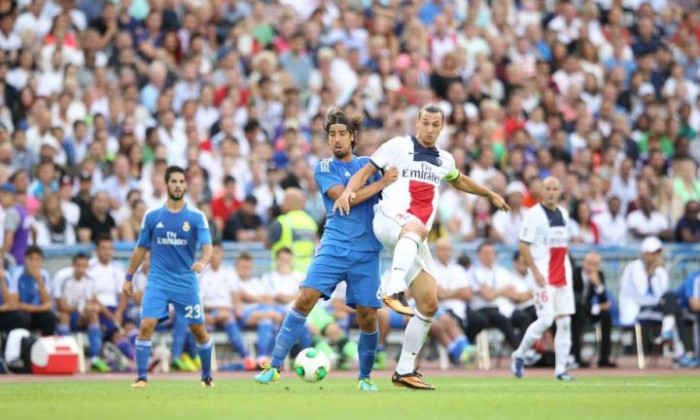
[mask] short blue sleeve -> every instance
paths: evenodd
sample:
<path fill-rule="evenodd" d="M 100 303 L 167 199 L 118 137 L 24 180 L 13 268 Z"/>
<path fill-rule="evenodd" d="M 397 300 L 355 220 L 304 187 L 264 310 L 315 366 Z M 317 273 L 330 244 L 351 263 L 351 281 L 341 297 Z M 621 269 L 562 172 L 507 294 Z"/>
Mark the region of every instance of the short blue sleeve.
<path fill-rule="evenodd" d="M 204 214 L 200 212 L 195 212 L 195 223 L 197 235 L 197 239 L 200 245 L 211 245 L 212 243 L 211 230 L 210 232 L 209 224 Z"/>
<path fill-rule="evenodd" d="M 345 183 L 338 174 L 334 172 L 329 159 L 325 159 L 316 164 L 314 171 L 314 178 L 317 185 L 322 194 L 326 194 L 329 189 L 337 185 L 344 187 Z"/>
<path fill-rule="evenodd" d="M 687 298 L 700 298 L 700 272 L 695 272 L 693 276 L 691 281 L 687 285 L 688 291 Z"/>
<path fill-rule="evenodd" d="M 146 249 L 150 249 L 152 233 L 152 212 L 148 212 L 144 217 L 142 223 L 137 244 L 137 246 Z"/>

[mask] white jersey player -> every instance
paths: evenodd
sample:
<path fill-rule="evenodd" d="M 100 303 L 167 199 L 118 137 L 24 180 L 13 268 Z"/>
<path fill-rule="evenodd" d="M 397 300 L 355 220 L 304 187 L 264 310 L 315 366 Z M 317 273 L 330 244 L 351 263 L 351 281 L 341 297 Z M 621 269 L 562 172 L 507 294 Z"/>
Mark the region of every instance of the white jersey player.
<path fill-rule="evenodd" d="M 416 136 L 394 137 L 382 145 L 371 158 L 371 162 L 353 176 L 333 207 L 343 214 L 348 214 L 356 193 L 376 171 L 394 167 L 398 168 L 398 179 L 383 190 L 373 222 L 374 234 L 383 245 L 394 252 L 390 284 L 407 284 L 416 302 L 415 315 L 407 325 L 400 359 L 392 380 L 395 385 L 416 389 L 433 390 L 434 386 L 426 383 L 416 371 L 415 364 L 416 357 L 422 347 L 438 307 L 437 289 L 432 259 L 426 241 L 436 214 L 440 185 L 443 180 L 449 181 L 457 190 L 489 198 L 496 208 L 507 211 L 508 207 L 503 198 L 459 172 L 451 154 L 438 148 L 435 143 L 443 127 L 444 115 L 438 106 L 429 105 L 420 110 L 416 123 Z M 406 313 L 398 302 L 385 299 L 386 303 L 399 312 Z"/>
<path fill-rule="evenodd" d="M 556 320 L 557 329 L 554 342 L 555 350 L 555 375 L 558 380 L 572 380 L 571 376 L 566 371 L 566 360 L 570 352 L 571 342 L 571 317 L 575 312 L 575 306 L 572 279 L 572 270 L 568 255 L 569 236 L 568 231 L 569 216 L 566 210 L 557 205 L 560 195 L 560 183 L 556 178 L 550 177 L 544 180 L 544 200 L 529 210 L 525 216 L 520 233 L 520 251 L 533 275 L 534 283 L 530 285 L 535 298 L 535 306 L 538 318 L 529 326 L 519 347 L 513 354 L 513 363 L 512 368 L 515 376 L 519 378 L 523 376 L 523 353 L 531 347 L 552 324 Z"/>

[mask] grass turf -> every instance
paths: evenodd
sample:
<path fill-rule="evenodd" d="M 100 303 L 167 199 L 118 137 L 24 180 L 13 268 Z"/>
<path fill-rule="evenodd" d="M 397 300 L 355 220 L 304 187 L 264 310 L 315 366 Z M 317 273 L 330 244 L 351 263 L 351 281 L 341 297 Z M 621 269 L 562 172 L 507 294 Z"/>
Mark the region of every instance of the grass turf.
<path fill-rule="evenodd" d="M 584 378 L 568 383 L 541 378 L 526 378 L 522 380 L 489 378 L 436 378 L 433 382 L 439 389 L 435 392 L 418 392 L 395 388 L 385 379 L 376 381 L 381 391 L 373 394 L 356 391 L 354 380 L 331 378 L 317 384 L 307 384 L 295 378 L 285 378 L 279 383 L 266 386 L 243 380 L 219 380 L 215 389 L 201 389 L 197 381 L 153 381 L 147 389 L 131 389 L 128 381 L 0 383 L 0 411 L 3 419 L 84 419 L 88 420 L 187 419 L 310 419 L 323 418 L 331 420 L 352 419 L 417 419 L 426 420 L 486 418 L 545 419 L 595 418 L 601 419 L 692 418 L 700 411 L 700 376 L 659 376 L 649 377 Z"/>

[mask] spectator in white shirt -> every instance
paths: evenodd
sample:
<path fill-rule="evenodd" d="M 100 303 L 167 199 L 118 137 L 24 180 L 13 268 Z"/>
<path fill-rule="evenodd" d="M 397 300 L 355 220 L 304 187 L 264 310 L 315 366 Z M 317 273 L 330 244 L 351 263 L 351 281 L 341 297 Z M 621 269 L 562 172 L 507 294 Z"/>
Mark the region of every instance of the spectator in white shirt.
<path fill-rule="evenodd" d="M 606 246 L 624 246 L 627 238 L 627 224 L 626 217 L 621 213 L 622 208 L 621 201 L 617 196 L 612 196 L 608 201 L 608 210 L 602 213 L 596 215 L 593 219 L 594 223 L 598 226 L 599 236 L 599 244 Z"/>
<path fill-rule="evenodd" d="M 257 337 L 258 363 L 266 363 L 272 354 L 275 338 L 275 331 L 284 319 L 284 314 L 274 307 L 275 302 L 272 291 L 259 279 L 252 277 L 253 267 L 252 257 L 246 253 L 241 253 L 238 257 L 235 267 L 236 279 L 236 289 L 243 305 L 238 305 L 234 308 L 239 324 L 245 327 L 257 329 Z"/>
<path fill-rule="evenodd" d="M 129 174 L 129 161 L 127 156 L 123 154 L 118 154 L 114 163 L 114 174 L 105 180 L 103 186 L 109 197 L 110 205 L 113 210 L 119 209 L 125 201 L 129 192 L 139 188 L 138 182 Z M 117 223 L 121 223 L 120 219 Z"/>
<path fill-rule="evenodd" d="M 657 237 L 650 236 L 641 243 L 641 258 L 633 261 L 625 267 L 620 282 L 620 322 L 624 325 L 630 325 L 639 320 L 662 320 L 661 336 L 657 339 L 657 343 L 673 342 L 675 361 L 680 367 L 694 367 L 694 362 L 686 356 L 684 342 L 683 313 L 676 294 L 669 290 L 669 273 L 664 266 L 663 253 L 663 245 Z"/>
<path fill-rule="evenodd" d="M 468 273 L 463 267 L 451 261 L 452 253 L 452 246 L 448 239 L 442 238 L 435 243 L 435 267 L 438 284 L 438 297 L 440 301 L 440 308 L 435 316 L 435 321 L 429 332 L 445 347 L 452 362 L 458 364 L 461 360 L 468 363 L 475 355 L 475 349 L 470 344 L 465 334 L 464 328 L 466 320 L 467 308 L 466 302 L 471 298 L 471 290 L 468 283 Z"/>
<path fill-rule="evenodd" d="M 669 223 L 668 218 L 654 209 L 652 202 L 650 197 L 644 196 L 638 198 L 640 208 L 630 213 L 627 217 L 627 222 L 629 238 L 630 243 L 640 242 L 648 237 L 655 236 L 662 238 L 664 240 L 672 240 L 672 234 Z"/>
<path fill-rule="evenodd" d="M 558 41 L 567 46 L 579 39 L 582 25 L 581 19 L 577 17 L 577 13 L 575 5 L 570 0 L 561 0 L 558 5 L 558 11 L 556 17 L 549 22 L 547 29 L 556 33 Z"/>
<path fill-rule="evenodd" d="M 17 52 L 22 46 L 22 41 L 18 34 L 13 31 L 15 20 L 15 14 L 10 12 L 4 12 L 0 17 L 0 50 L 3 50 L 7 52 L 12 61 L 15 59 Z"/>
<path fill-rule="evenodd" d="M 535 310 L 533 295 L 529 288 L 534 284 L 534 278 L 528 267 L 524 257 L 517 250 L 513 256 L 513 269 L 510 271 L 511 275 L 511 281 L 514 287 L 515 291 L 509 299 L 515 306 L 510 318 L 512 324 L 519 332 L 518 339 L 521 341 L 529 325 L 537 319 L 536 308 Z"/>
<path fill-rule="evenodd" d="M 473 295 L 470 305 L 473 310 L 486 320 L 487 327 L 496 327 L 504 334 L 509 345 L 514 349 L 518 348 L 519 342 L 510 319 L 504 316 L 499 309 L 499 297 L 509 299 L 515 297 L 515 288 L 510 281 L 510 273 L 504 268 L 496 264 L 496 253 L 492 242 L 486 241 L 479 246 L 477 253 L 478 263 L 470 272 L 470 285 L 473 291 Z"/>
<path fill-rule="evenodd" d="M 293 269 L 292 262 L 293 257 L 290 248 L 283 247 L 275 253 L 275 270 L 265 274 L 261 279 L 268 289 L 275 292 L 274 298 L 276 302 L 285 312 L 291 309 L 299 291 L 299 286 L 304 279 L 304 274 Z"/>
<path fill-rule="evenodd" d="M 585 80 L 585 76 L 581 70 L 581 66 L 577 56 L 569 55 L 565 60 L 561 68 L 552 75 L 552 79 L 558 87 L 560 92 L 566 93 L 574 86 L 578 88 L 583 87 Z"/>
<path fill-rule="evenodd" d="M 626 215 L 629 203 L 637 199 L 637 182 L 633 172 L 634 164 L 634 160 L 628 157 L 626 157 L 620 164 L 619 172 L 614 175 L 611 181 L 611 185 L 609 193 L 611 196 L 615 196 L 619 198 L 621 202 L 621 214 Z"/>
<path fill-rule="evenodd" d="M 177 165 L 181 167 L 186 167 L 186 161 L 187 139 L 185 132 L 175 128 L 175 115 L 173 111 L 169 109 L 164 111 L 160 116 L 161 125 L 158 130 L 158 134 L 160 141 L 167 148 L 167 153 L 168 163 L 172 165 Z"/>
<path fill-rule="evenodd" d="M 95 293 L 101 306 L 100 315 L 100 322 L 107 331 L 108 334 L 119 329 L 121 325 L 123 314 L 126 309 L 127 300 L 122 294 L 122 287 L 125 276 L 125 272 L 121 264 L 114 261 L 114 244 L 110 236 L 102 236 L 97 239 L 96 248 L 96 257 L 90 261 L 89 276 L 94 279 L 96 288 Z"/>
<path fill-rule="evenodd" d="M 101 305 L 97 299 L 97 291 L 94 279 L 87 275 L 88 257 L 81 253 L 74 256 L 72 262 L 72 274 L 63 281 L 60 288 L 55 290 L 55 297 L 58 302 L 58 317 L 57 334 L 62 335 L 67 335 L 72 331 L 77 331 L 86 327 L 89 345 L 89 351 L 88 355 L 91 359 L 91 365 L 94 370 L 101 372 L 108 372 L 112 370 L 100 358 L 102 347 L 102 332 L 100 327 L 99 316 L 101 309 Z"/>
<path fill-rule="evenodd" d="M 32 0 L 27 6 L 25 12 L 20 14 L 17 19 L 14 26 L 14 32 L 20 36 L 25 32 L 33 32 L 37 40 L 38 39 L 42 39 L 49 33 L 52 24 L 51 20 L 41 14 L 44 4 L 44 0 Z"/>
<path fill-rule="evenodd" d="M 516 181 L 509 184 L 506 191 L 507 195 L 507 202 L 511 208 L 511 212 L 497 212 L 493 215 L 492 220 L 493 227 L 492 234 L 492 238 L 497 242 L 502 242 L 508 246 L 518 246 L 518 237 L 523 218 L 522 204 L 525 187 L 520 181 Z"/>
<path fill-rule="evenodd" d="M 494 167 L 495 159 L 495 154 L 491 148 L 481 148 L 478 159 L 476 163 L 468 175 L 477 183 L 484 184 L 488 182 L 499 171 Z"/>
<path fill-rule="evenodd" d="M 244 344 L 241 332 L 234 316 L 233 310 L 234 304 L 240 306 L 241 302 L 236 291 L 236 286 L 232 281 L 234 277 L 233 269 L 223 264 L 224 251 L 219 243 L 215 243 L 209 267 L 199 276 L 200 292 L 205 313 L 206 324 L 211 327 L 222 327 L 227 334 L 231 347 L 237 351 L 244 360 L 245 370 L 252 370 L 256 368 L 255 362 L 250 356 Z"/>

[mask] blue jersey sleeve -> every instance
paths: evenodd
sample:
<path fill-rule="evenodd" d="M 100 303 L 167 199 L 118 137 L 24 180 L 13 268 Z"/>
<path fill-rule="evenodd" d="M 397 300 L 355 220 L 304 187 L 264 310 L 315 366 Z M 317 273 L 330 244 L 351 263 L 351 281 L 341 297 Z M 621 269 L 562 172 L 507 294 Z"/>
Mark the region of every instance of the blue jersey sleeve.
<path fill-rule="evenodd" d="M 211 245 L 212 243 L 211 230 L 210 232 L 209 224 L 206 218 L 202 212 L 196 212 L 195 215 L 195 223 L 197 235 L 197 239 L 200 245 Z"/>
<path fill-rule="evenodd" d="M 329 189 L 337 185 L 345 187 L 345 183 L 339 175 L 333 171 L 333 167 L 331 165 L 331 160 L 327 159 L 324 159 L 315 166 L 314 173 L 314 178 L 317 185 L 322 194 L 326 194 Z"/>
<path fill-rule="evenodd" d="M 151 245 L 152 230 L 151 221 L 154 219 L 150 216 L 154 213 L 148 212 L 144 217 L 142 223 L 137 244 L 137 246 L 146 249 L 150 249 Z"/>

